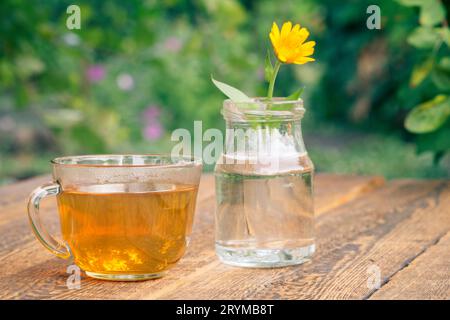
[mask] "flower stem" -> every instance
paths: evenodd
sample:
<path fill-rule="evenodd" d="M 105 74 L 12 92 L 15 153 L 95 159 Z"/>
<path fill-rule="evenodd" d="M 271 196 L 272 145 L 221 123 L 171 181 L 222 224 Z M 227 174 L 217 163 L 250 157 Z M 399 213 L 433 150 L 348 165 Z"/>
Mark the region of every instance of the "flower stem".
<path fill-rule="evenodd" d="M 270 101 L 271 100 L 273 96 L 274 86 L 277 75 L 282 63 L 281 62 L 277 60 L 275 63 L 274 70 L 272 77 L 270 80 L 268 90 L 267 97 Z"/>

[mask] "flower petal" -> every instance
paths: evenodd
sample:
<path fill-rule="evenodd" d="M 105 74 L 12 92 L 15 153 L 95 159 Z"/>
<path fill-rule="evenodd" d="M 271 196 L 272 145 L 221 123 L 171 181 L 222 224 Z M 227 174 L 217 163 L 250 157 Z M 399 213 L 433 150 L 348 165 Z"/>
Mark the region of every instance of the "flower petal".
<path fill-rule="evenodd" d="M 271 32 L 269 35 L 271 42 L 275 50 L 276 46 L 277 47 L 279 39 L 279 37 L 278 37 Z"/>
<path fill-rule="evenodd" d="M 282 62 L 286 62 L 287 60 L 287 58 L 281 53 L 277 53 L 277 55 L 278 59 Z"/>
<path fill-rule="evenodd" d="M 307 48 L 313 48 L 316 44 L 316 42 L 314 41 L 309 41 L 301 45 L 301 47 L 306 49 Z"/>
<path fill-rule="evenodd" d="M 314 58 L 306 57 L 301 57 L 297 59 L 292 63 L 297 64 L 304 64 L 308 62 L 315 61 L 315 59 Z"/>
<path fill-rule="evenodd" d="M 306 28 L 301 28 L 298 33 L 297 40 L 299 45 L 303 44 L 308 37 L 310 33 L 309 32 Z"/>
<path fill-rule="evenodd" d="M 301 25 L 297 24 L 292 28 L 291 32 L 293 33 L 297 33 L 299 31 L 300 27 L 300 26 Z"/>
<path fill-rule="evenodd" d="M 286 38 L 290 32 L 292 28 L 292 24 L 289 20 L 288 22 L 285 22 L 282 27 L 281 32 L 281 38 Z"/>
<path fill-rule="evenodd" d="M 302 56 L 308 56 L 313 54 L 314 52 L 315 41 L 311 41 L 307 42 L 302 45 L 301 44 L 300 51 Z"/>
<path fill-rule="evenodd" d="M 310 49 L 301 50 L 299 56 L 307 57 L 308 56 L 312 55 L 314 53 L 314 49 L 312 48 L 308 48 Z"/>
<path fill-rule="evenodd" d="M 272 30 L 271 28 L 271 33 L 273 33 L 275 37 L 279 37 L 280 35 L 280 31 L 277 24 L 274 22 L 273 21 Z"/>

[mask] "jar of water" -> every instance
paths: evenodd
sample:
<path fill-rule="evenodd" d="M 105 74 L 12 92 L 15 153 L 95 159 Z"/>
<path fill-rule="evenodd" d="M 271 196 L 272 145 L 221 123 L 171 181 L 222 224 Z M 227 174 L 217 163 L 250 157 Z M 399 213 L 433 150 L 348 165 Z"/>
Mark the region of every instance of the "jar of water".
<path fill-rule="evenodd" d="M 215 168 L 216 192 L 217 201 L 215 215 L 216 253 L 224 263 L 245 267 L 277 267 L 300 264 L 310 259 L 315 250 L 314 232 L 313 185 L 314 166 L 305 149 L 301 128 L 301 119 L 305 111 L 302 100 L 291 101 L 281 98 L 269 100 L 256 99 L 252 102 L 240 103 L 225 99 L 222 111 L 226 124 L 226 136 L 223 153 L 219 158 Z"/>

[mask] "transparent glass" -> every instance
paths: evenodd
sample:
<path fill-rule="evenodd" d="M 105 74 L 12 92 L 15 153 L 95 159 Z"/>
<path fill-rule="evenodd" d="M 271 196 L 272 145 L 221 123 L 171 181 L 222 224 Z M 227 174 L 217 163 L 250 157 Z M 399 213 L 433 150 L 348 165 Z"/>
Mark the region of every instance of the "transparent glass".
<path fill-rule="evenodd" d="M 201 172 L 201 160 L 184 157 L 175 158 L 163 155 L 94 155 L 56 158 L 52 161 L 54 182 L 39 187 L 31 194 L 28 209 L 30 223 L 37 238 L 46 248 L 59 257 L 72 260 L 91 277 L 109 280 L 140 280 L 160 277 L 184 255 L 191 233 L 197 193 Z M 61 226 L 62 239 L 58 240 L 48 233 L 41 223 L 39 216 L 39 205 L 42 198 L 51 195 L 56 195 Z"/>
<path fill-rule="evenodd" d="M 302 101 L 288 101 L 281 99 L 276 99 L 270 103 L 256 99 L 254 103 L 235 103 L 229 100 L 225 100 L 222 112 L 226 122 L 226 135 L 224 151 L 215 167 L 216 191 L 217 204 L 215 214 L 216 253 L 224 263 L 246 267 L 277 267 L 300 264 L 310 259 L 315 250 L 314 235 L 313 182 L 314 166 L 305 149 L 301 129 L 301 119 L 304 113 Z"/>

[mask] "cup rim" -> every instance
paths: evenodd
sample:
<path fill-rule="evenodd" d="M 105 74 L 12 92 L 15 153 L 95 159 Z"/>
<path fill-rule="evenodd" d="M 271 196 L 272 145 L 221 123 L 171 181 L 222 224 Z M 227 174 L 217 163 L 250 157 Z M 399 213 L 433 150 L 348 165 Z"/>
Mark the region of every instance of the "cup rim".
<path fill-rule="evenodd" d="M 99 154 L 77 155 L 57 157 L 51 160 L 50 163 L 55 166 L 68 167 L 112 168 L 153 168 L 157 169 L 164 168 L 189 167 L 202 166 L 202 159 L 194 156 L 183 156 L 179 155 L 175 156 L 166 153 L 158 154 L 133 154 Z M 119 163 L 80 163 L 75 161 L 87 160 L 92 159 L 93 161 L 98 160 L 102 160 L 114 159 L 118 160 L 126 158 L 126 159 L 145 158 L 163 158 L 172 161 L 174 156 L 178 161 L 171 163 Z"/>

